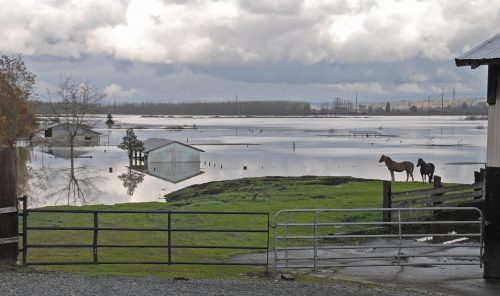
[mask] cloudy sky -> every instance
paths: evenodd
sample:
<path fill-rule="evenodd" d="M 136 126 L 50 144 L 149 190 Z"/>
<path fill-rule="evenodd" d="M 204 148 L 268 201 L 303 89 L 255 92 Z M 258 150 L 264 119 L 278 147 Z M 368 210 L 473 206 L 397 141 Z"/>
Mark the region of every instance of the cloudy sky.
<path fill-rule="evenodd" d="M 454 58 L 500 31 L 500 1 L 482 0 L 358 0 L 115 0 L 50 0 L 0 0 L 0 54 L 22 54 L 30 70 L 37 75 L 40 92 L 68 76 L 89 80 L 106 93 L 108 101 L 167 101 L 171 102 L 233 100 L 237 92 L 239 100 L 302 100 L 322 102 L 337 96 L 353 100 L 357 91 L 360 102 L 426 98 L 440 98 L 442 87 L 449 98 L 454 88 L 458 97 L 477 97 L 486 95 L 486 68 L 456 68 Z"/>

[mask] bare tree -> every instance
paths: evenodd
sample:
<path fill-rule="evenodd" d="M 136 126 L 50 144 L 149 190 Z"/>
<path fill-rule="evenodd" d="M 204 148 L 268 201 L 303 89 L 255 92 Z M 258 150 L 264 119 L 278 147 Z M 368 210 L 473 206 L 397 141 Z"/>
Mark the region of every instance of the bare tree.
<path fill-rule="evenodd" d="M 49 99 L 51 103 L 52 110 L 58 117 L 61 123 L 65 126 L 67 134 L 67 143 L 70 148 L 71 152 L 70 158 L 73 159 L 73 150 L 76 144 L 75 140 L 89 124 L 89 119 L 88 115 L 93 113 L 98 110 L 105 96 L 102 92 L 88 81 L 78 81 L 72 78 L 67 78 L 61 80 L 53 92 L 49 92 Z"/>
<path fill-rule="evenodd" d="M 96 189 L 94 183 L 96 177 L 90 176 L 82 176 L 78 177 L 75 173 L 74 157 L 75 159 L 74 147 L 78 145 L 77 141 L 77 137 L 83 135 L 87 130 L 90 123 L 89 119 L 89 115 L 98 111 L 105 96 L 98 88 L 88 81 L 79 81 L 72 78 L 66 78 L 61 80 L 54 90 L 49 92 L 49 98 L 52 111 L 58 118 L 66 133 L 66 143 L 70 149 L 70 167 L 67 184 L 59 189 L 57 193 L 60 197 L 67 196 L 67 204 L 85 204 L 88 200 L 88 195 Z"/>

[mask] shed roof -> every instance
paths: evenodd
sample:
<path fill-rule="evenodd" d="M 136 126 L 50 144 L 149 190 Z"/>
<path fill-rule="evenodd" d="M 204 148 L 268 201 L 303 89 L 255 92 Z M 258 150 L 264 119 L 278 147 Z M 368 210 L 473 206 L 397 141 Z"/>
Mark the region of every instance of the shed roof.
<path fill-rule="evenodd" d="M 148 153 L 159 148 L 169 145 L 173 143 L 177 143 L 184 146 L 188 147 L 201 152 L 205 152 L 204 151 L 195 147 L 173 140 L 161 138 L 152 138 L 145 140 L 143 143 L 144 148 L 143 153 Z"/>
<path fill-rule="evenodd" d="M 44 128 L 44 130 L 51 129 L 56 127 L 70 125 L 70 126 L 74 126 L 74 124 L 66 122 L 64 123 L 58 123 L 50 125 Z M 97 134 L 101 134 L 102 133 L 93 130 L 83 125 L 80 125 L 79 128 L 83 130 L 85 130 L 89 132 Z"/>
<path fill-rule="evenodd" d="M 473 69 L 478 67 L 481 65 L 500 64 L 500 33 L 499 33 L 472 49 L 465 53 L 461 56 L 455 59 L 456 65 L 459 66 L 471 66 Z"/>

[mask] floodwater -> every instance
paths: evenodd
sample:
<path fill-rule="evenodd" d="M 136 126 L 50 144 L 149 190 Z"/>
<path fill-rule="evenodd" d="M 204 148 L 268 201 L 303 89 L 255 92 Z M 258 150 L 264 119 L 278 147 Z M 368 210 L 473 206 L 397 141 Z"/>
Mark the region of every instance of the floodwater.
<path fill-rule="evenodd" d="M 31 206 L 62 204 L 108 204 L 132 202 L 159 201 L 165 194 L 190 185 L 213 181 L 246 177 L 319 175 L 348 176 L 389 180 L 390 175 L 386 167 L 377 163 L 382 153 L 398 161 L 408 160 L 416 163 L 418 156 L 436 165 L 436 173 L 445 182 L 473 183 L 473 171 L 484 167 L 486 151 L 487 120 L 470 121 L 461 116 L 404 116 L 378 116 L 272 118 L 248 117 L 162 117 L 116 116 L 114 128 L 106 128 L 104 115 L 93 118 L 97 131 L 101 133 L 101 146 L 77 148 L 72 168 L 67 149 L 61 148 L 37 147 L 21 154 L 20 165 L 26 164 L 21 181 L 22 191 L 29 195 Z M 202 150 L 200 168 L 188 179 L 171 181 L 130 169 L 127 153 L 116 147 L 121 141 L 127 128 L 133 128 L 138 138 L 144 140 L 153 137 L 167 138 L 192 145 Z M 349 131 L 375 131 L 381 133 L 381 137 L 365 136 L 349 137 Z M 406 181 L 406 173 L 396 173 L 396 180 Z M 416 181 L 421 180 L 417 167 L 414 174 Z M 180 125 L 183 129 L 169 129 Z"/>

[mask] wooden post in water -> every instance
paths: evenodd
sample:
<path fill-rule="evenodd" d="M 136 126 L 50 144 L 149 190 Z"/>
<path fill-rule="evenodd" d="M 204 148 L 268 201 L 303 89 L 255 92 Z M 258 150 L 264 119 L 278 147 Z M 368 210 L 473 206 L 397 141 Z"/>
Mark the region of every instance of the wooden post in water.
<path fill-rule="evenodd" d="M 17 177 L 16 154 L 15 148 L 6 148 L 0 147 L 0 260 L 3 260 L 10 263 L 15 263 L 17 259 L 18 247 L 17 236 L 18 238 L 18 216 L 17 211 L 8 210 L 11 208 L 17 208 L 17 195 L 16 191 Z M 1 209 L 4 208 L 6 212 L 2 213 Z"/>
<path fill-rule="evenodd" d="M 391 208 L 391 203 L 392 205 L 391 198 L 392 200 L 391 191 L 392 191 L 391 186 L 392 182 L 390 181 L 383 181 L 383 208 Z M 383 222 L 391 222 L 391 211 L 383 211 Z"/>

